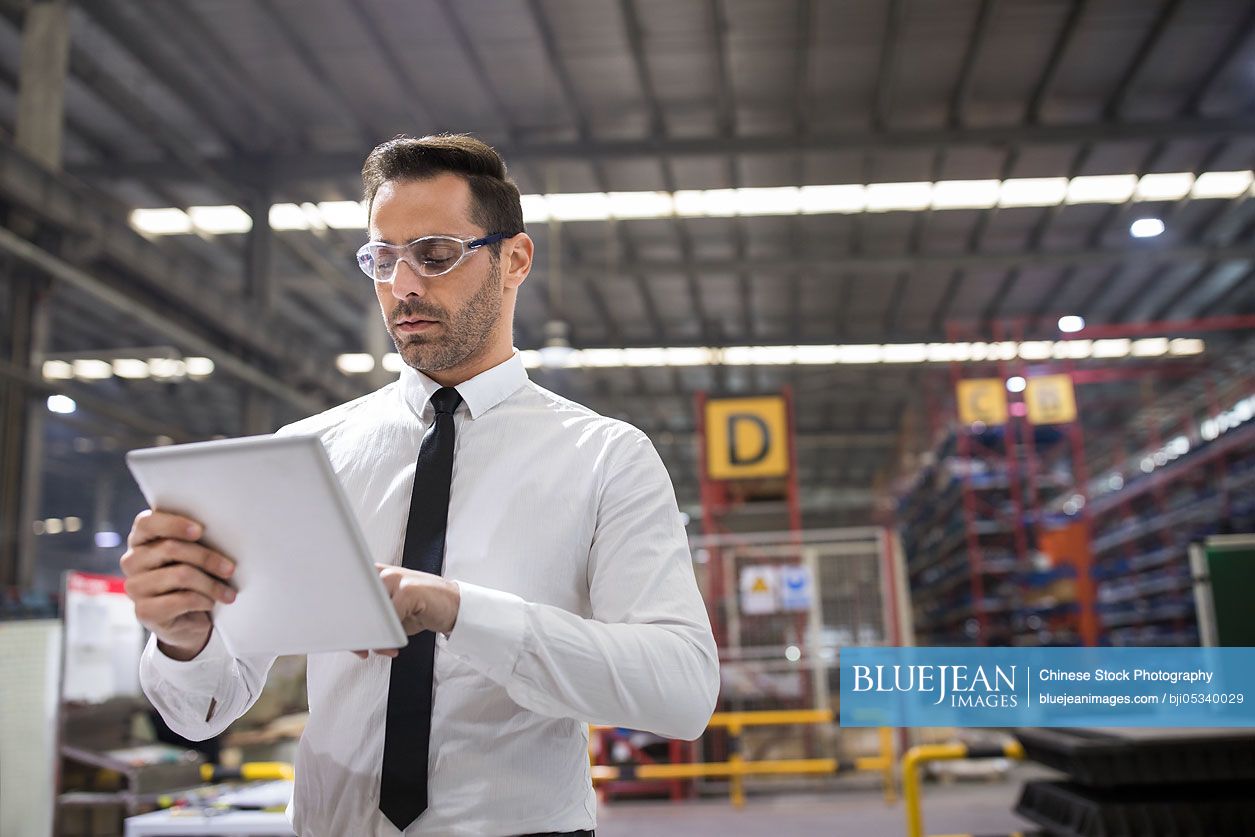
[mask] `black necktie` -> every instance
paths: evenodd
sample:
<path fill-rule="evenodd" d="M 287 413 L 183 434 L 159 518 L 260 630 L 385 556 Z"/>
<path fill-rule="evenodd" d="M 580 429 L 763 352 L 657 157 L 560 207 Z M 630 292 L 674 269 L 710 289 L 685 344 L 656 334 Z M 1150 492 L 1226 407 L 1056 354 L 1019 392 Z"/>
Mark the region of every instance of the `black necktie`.
<path fill-rule="evenodd" d="M 433 694 L 434 632 L 424 631 L 412 637 L 391 663 L 379 805 L 381 811 L 402 832 L 428 807 L 428 755 Z M 453 413 L 462 399 L 456 390 L 445 386 L 431 396 L 435 417 L 420 445 L 405 538 L 402 563 L 405 568 L 436 574 L 442 573 L 455 438 Z"/>

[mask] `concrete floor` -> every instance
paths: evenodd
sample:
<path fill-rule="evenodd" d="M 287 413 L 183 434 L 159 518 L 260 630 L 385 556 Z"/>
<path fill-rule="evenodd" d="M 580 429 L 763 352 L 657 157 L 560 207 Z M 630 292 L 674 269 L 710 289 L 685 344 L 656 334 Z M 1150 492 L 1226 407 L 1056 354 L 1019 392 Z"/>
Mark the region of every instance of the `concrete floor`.
<path fill-rule="evenodd" d="M 828 790 L 814 793 L 752 794 L 742 810 L 733 809 L 726 798 L 712 798 L 674 803 L 666 801 L 616 801 L 600 806 L 597 837 L 792 837 L 898 837 L 905 834 L 905 814 L 901 800 L 886 806 L 880 789 L 853 778 Z M 1053 776 L 1033 765 L 1017 766 L 1004 781 L 926 782 L 923 787 L 923 817 L 926 835 L 1008 835 L 1018 831 L 1032 833 L 1035 825 L 1012 813 L 1023 781 Z"/>

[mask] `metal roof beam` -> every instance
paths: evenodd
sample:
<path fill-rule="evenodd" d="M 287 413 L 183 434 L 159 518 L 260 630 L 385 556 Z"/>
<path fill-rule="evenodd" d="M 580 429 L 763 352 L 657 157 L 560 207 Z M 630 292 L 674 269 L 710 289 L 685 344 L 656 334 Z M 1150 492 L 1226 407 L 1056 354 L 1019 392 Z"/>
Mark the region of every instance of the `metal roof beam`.
<path fill-rule="evenodd" d="M 1255 255 L 1249 246 L 1231 245 L 1221 246 L 1182 245 L 1140 248 L 1095 248 L 1054 252 L 980 253 L 846 256 L 841 254 L 817 253 L 785 258 L 761 258 L 742 261 L 730 258 L 702 259 L 694 266 L 706 272 L 729 272 L 740 269 L 759 274 L 786 275 L 791 272 L 804 272 L 834 277 L 842 274 L 863 272 L 894 273 L 924 269 L 977 269 L 986 270 L 1034 267 L 1058 267 L 1076 264 L 1091 266 L 1116 264 L 1135 265 L 1198 260 L 1229 260 L 1252 261 Z M 689 268 L 683 260 L 651 259 L 638 261 L 637 268 L 646 273 L 679 273 Z M 604 265 L 585 262 L 563 266 L 571 272 L 586 275 L 604 275 Z"/>
<path fill-rule="evenodd" d="M 143 280 L 147 286 L 175 301 L 180 307 L 197 311 L 202 322 L 229 339 L 225 342 L 198 335 L 198 339 L 211 339 L 219 349 L 229 341 L 248 346 L 281 365 L 285 378 L 310 382 L 332 398 L 345 401 L 360 394 L 334 371 L 329 357 L 318 358 L 311 355 L 297 335 L 275 321 L 219 295 L 205 293 L 205 288 L 220 285 L 220 278 L 198 263 L 172 257 L 134 232 L 113 207 L 104 207 L 91 194 L 29 160 L 9 144 L 0 142 L 0 196 L 61 228 L 74 231 L 76 235 L 98 242 L 101 254 Z M 126 293 L 131 302 L 123 310 L 146 304 L 139 294 Z"/>
<path fill-rule="evenodd" d="M 941 146 L 962 147 L 1004 147 L 1133 141 L 1212 140 L 1247 138 L 1255 133 L 1255 116 L 1203 118 L 1191 117 L 1149 121 L 1105 121 L 1082 123 L 912 129 L 848 132 L 813 132 L 805 135 L 680 137 L 625 139 L 591 139 L 557 142 L 520 140 L 497 144 L 504 158 L 511 163 L 578 160 L 597 161 L 659 157 L 707 157 L 731 154 L 791 154 L 809 151 L 876 152 L 890 150 L 931 149 Z M 346 172 L 360 170 L 361 156 L 358 152 L 294 152 L 265 160 L 275 187 L 311 180 L 343 178 Z M 189 172 L 188 167 L 172 160 L 155 162 L 118 161 L 69 167 L 77 176 L 158 179 L 199 179 L 202 174 Z M 196 163 L 213 169 L 213 180 L 225 179 L 241 171 L 254 172 L 261 163 L 250 158 L 213 158 Z"/>

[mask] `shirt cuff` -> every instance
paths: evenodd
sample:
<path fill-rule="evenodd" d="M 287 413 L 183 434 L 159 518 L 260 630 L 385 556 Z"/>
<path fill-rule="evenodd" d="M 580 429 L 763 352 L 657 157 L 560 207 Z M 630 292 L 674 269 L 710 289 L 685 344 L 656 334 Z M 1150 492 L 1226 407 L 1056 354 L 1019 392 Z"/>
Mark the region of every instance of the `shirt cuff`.
<path fill-rule="evenodd" d="M 187 661 L 179 661 L 168 656 L 158 648 L 156 635 L 151 635 L 143 656 L 143 662 L 159 680 L 178 686 L 180 690 L 194 694 L 214 695 L 217 691 L 225 669 L 223 662 L 231 657 L 218 631 L 213 629 L 206 645 L 195 658 Z"/>
<path fill-rule="evenodd" d="M 526 602 L 517 595 L 456 580 L 460 593 L 459 611 L 453 628 L 443 648 L 495 681 L 502 684 L 510 678 L 522 648 L 524 639 Z"/>

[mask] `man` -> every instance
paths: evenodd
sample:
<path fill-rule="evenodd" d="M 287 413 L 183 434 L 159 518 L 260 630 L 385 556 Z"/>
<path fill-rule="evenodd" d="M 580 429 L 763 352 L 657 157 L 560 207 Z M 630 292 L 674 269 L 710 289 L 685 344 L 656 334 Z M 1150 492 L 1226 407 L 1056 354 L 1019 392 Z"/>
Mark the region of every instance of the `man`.
<path fill-rule="evenodd" d="M 353 504 L 410 642 L 403 650 L 311 655 L 308 667 L 310 718 L 298 749 L 291 817 L 300 835 L 472 835 L 589 834 L 595 825 L 595 799 L 589 778 L 586 723 L 613 724 L 691 740 L 704 730 L 718 691 L 717 653 L 695 579 L 671 483 L 646 435 L 622 422 L 599 416 L 530 382 L 511 340 L 516 296 L 532 265 L 533 243 L 524 231 L 519 194 L 495 151 L 470 136 L 396 138 L 374 149 L 363 168 L 371 240 L 359 253 L 359 263 L 375 284 L 384 320 L 406 365 L 397 383 L 279 431 L 319 435 Z M 143 688 L 173 729 L 194 740 L 219 733 L 250 706 L 263 686 L 271 658 L 232 658 L 213 630 L 208 612 L 215 602 L 232 602 L 230 559 L 196 544 L 201 527 L 185 518 L 148 510 L 137 518 L 121 563 L 139 620 L 154 633 L 140 664 Z"/>

